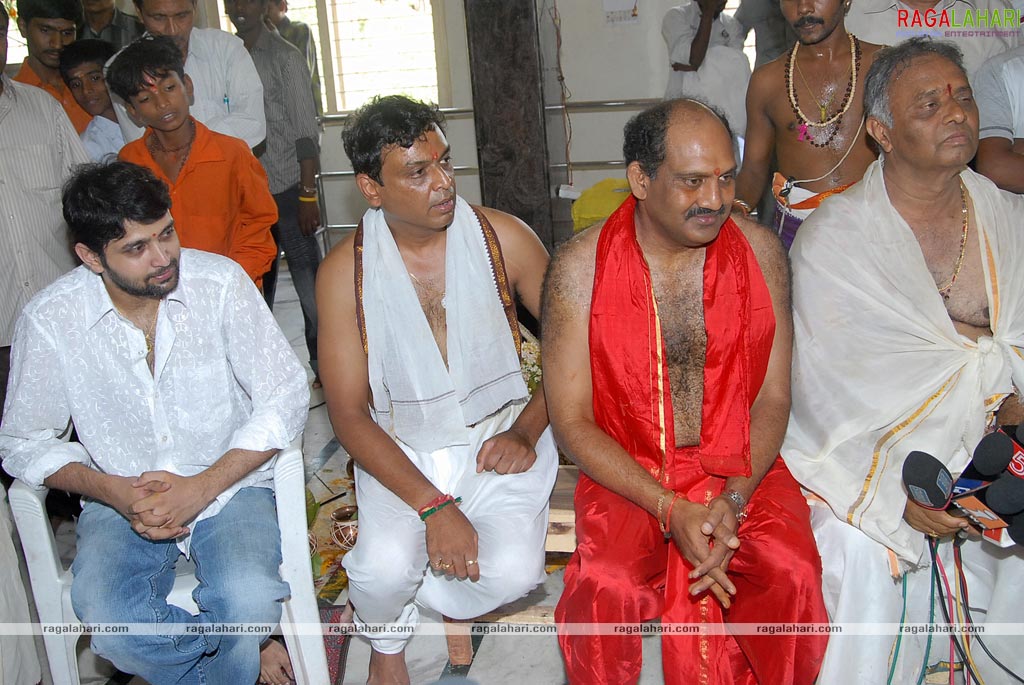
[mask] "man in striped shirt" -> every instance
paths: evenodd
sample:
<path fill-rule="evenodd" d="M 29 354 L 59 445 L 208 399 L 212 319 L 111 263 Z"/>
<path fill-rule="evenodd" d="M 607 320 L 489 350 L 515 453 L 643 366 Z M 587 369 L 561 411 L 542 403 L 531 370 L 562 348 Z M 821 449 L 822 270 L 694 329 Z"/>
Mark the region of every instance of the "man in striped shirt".
<path fill-rule="evenodd" d="M 78 135 L 58 101 L 37 88 L 15 82 L 0 73 L 0 223 L 0 407 L 2 405 L 7 378 L 10 347 L 15 322 L 22 308 L 35 293 L 75 266 L 76 262 L 67 241 L 66 227 L 61 213 L 60 187 L 75 165 L 89 161 Z M 0 11 L 0 62 L 6 62 L 7 38 L 10 22 L 7 12 Z"/>
<path fill-rule="evenodd" d="M 278 222 L 273 228 L 275 240 L 287 255 L 289 271 L 299 299 L 305 323 L 305 334 L 312 371 L 317 374 L 317 321 L 315 297 L 315 281 L 320 259 L 319 249 L 314 235 L 320 222 L 315 177 L 319 167 L 319 129 L 313 97 L 308 87 L 309 73 L 304 59 L 297 49 L 265 26 L 264 19 L 270 0 L 225 0 L 225 8 L 251 56 L 263 86 L 264 108 L 267 115 L 267 144 L 258 157 L 266 172 L 279 215 Z M 273 307 L 277 259 L 264 279 L 264 292 L 268 305 Z"/>

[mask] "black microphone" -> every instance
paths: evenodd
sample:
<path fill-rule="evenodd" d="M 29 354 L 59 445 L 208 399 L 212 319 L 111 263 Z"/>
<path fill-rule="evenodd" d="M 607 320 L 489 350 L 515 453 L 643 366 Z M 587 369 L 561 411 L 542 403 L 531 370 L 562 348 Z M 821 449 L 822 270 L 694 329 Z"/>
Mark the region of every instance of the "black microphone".
<path fill-rule="evenodd" d="M 952 497 L 953 479 L 949 471 L 941 462 L 931 455 L 920 451 L 912 451 L 907 456 L 903 464 L 902 477 L 910 499 L 921 507 L 932 510 L 944 510 L 949 504 Z"/>
<path fill-rule="evenodd" d="M 950 515 L 961 517 L 966 516 L 978 529 L 989 530 L 1006 528 L 1007 524 L 999 512 L 989 504 L 986 489 L 991 486 L 985 481 L 978 487 L 962 490 L 957 485 L 967 486 L 963 479 L 955 483 L 949 471 L 941 462 L 931 455 L 918 451 L 912 451 L 906 458 L 903 468 L 903 480 L 907 490 L 909 499 L 924 508 L 932 510 L 947 510 Z"/>
<path fill-rule="evenodd" d="M 1005 470 L 1013 458 L 1015 451 L 1014 439 L 999 429 L 983 437 L 976 447 L 973 456 L 972 465 L 977 472 L 986 479 L 990 480 L 995 478 Z"/>
<path fill-rule="evenodd" d="M 1024 545 L 1024 516 L 1015 517 L 1005 532 L 1015 544 Z"/>
<path fill-rule="evenodd" d="M 1010 470 L 1007 470 L 988 487 L 986 501 L 991 508 L 998 513 L 1012 515 L 1024 511 L 1024 481 Z"/>
<path fill-rule="evenodd" d="M 986 499 L 989 506 L 1000 514 L 1015 514 L 1024 510 L 1024 446 L 1024 426 L 1005 426 L 985 437 L 976 449 L 974 461 L 976 469 L 995 478 L 988 490 Z M 979 453 L 982 458 L 981 464 L 978 463 Z M 1012 431 L 1015 439 L 1008 437 Z M 982 449 L 982 442 L 987 444 Z"/>

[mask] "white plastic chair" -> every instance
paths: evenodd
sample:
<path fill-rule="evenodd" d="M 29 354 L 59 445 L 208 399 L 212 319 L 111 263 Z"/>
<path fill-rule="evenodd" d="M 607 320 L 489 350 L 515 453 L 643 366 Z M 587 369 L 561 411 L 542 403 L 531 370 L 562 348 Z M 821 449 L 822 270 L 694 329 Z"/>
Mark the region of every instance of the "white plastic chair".
<path fill-rule="evenodd" d="M 282 550 L 281 578 L 290 586 L 291 596 L 283 602 L 281 626 L 298 685 L 322 685 L 330 681 L 322 636 L 311 629 L 320 622 L 313 586 L 307 535 L 302 454 L 298 447 L 289 447 L 279 453 L 274 469 L 274 482 Z M 72 572 L 61 565 L 44 505 L 47 488 L 34 489 L 16 480 L 9 492 L 10 504 L 25 554 L 33 594 L 41 623 L 79 623 L 71 603 Z M 61 635 L 45 634 L 43 638 L 54 685 L 79 685 L 76 646 L 79 634 Z M 167 601 L 197 615 L 198 610 L 190 594 L 197 585 L 192 564 L 178 563 L 176 580 Z"/>

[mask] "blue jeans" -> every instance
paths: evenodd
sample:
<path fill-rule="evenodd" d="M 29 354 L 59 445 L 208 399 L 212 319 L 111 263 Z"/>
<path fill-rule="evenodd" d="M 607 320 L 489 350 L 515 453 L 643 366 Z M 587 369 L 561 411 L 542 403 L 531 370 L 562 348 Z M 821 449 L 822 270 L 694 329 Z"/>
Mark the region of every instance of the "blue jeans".
<path fill-rule="evenodd" d="M 304 320 L 304 330 L 311 368 L 318 378 L 317 349 L 317 317 L 315 297 L 315 280 L 320 261 L 319 246 L 315 237 L 302 235 L 298 224 L 299 188 L 296 186 L 273 196 L 278 208 L 279 220 L 271 229 L 279 251 L 284 250 L 288 263 L 288 267 L 299 301 Z M 276 289 L 277 257 L 270 270 L 264 277 L 264 295 L 269 307 L 273 308 Z"/>
<path fill-rule="evenodd" d="M 241 489 L 217 515 L 192 525 L 191 553 L 199 583 L 192 595 L 201 611 L 198 617 L 165 601 L 174 583 L 174 566 L 181 554 L 173 541 L 152 542 L 138 536 L 119 512 L 100 502 L 90 501 L 85 504 L 77 528 L 77 553 L 73 563 L 72 606 L 82 622 L 203 624 L 231 622 L 278 624 L 281 614 L 281 601 L 290 594 L 278 571 L 281 562 L 280 541 L 273 490 L 252 487 Z M 190 634 L 174 635 L 93 635 L 92 649 L 124 672 L 139 675 L 154 685 L 177 683 L 198 684 L 255 683 L 259 675 L 259 650 L 268 633 L 237 635 Z"/>

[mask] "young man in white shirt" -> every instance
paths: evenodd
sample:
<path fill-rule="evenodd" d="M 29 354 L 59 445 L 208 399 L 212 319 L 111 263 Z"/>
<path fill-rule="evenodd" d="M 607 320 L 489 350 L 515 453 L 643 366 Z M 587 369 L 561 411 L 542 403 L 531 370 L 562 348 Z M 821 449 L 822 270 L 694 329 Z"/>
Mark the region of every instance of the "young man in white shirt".
<path fill-rule="evenodd" d="M 57 487 L 85 495 L 78 526 L 72 601 L 77 614 L 85 623 L 174 624 L 258 623 L 274 626 L 289 590 L 278 574 L 281 557 L 272 481 L 272 457 L 302 432 L 309 394 L 301 366 L 251 280 L 237 264 L 221 256 L 180 248 L 169 211 L 170 199 L 166 186 L 145 168 L 119 162 L 83 167 L 64 188 L 63 210 L 82 265 L 53 283 L 29 302 L 16 326 L 7 409 L 0 432 L 0 456 L 9 473 L 31 485 Z M 259 647 L 268 634 L 220 635 L 185 631 L 168 629 L 93 636 L 93 649 L 123 671 L 139 675 L 151 683 L 254 683 L 259 673 Z M 196 562 L 198 617 L 167 603 L 177 559 L 183 552 Z M 78 443 L 60 439 L 70 421 L 77 429 Z"/>

